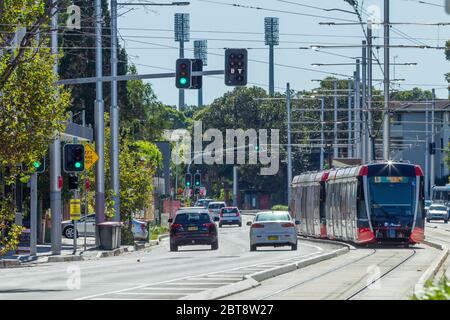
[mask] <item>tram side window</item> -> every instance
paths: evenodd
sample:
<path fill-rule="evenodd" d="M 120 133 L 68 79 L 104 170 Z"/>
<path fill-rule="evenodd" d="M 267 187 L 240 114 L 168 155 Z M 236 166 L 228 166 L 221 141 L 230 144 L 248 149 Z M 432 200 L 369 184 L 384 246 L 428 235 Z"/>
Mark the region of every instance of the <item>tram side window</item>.
<path fill-rule="evenodd" d="M 359 179 L 357 188 L 357 192 L 358 198 L 357 196 L 358 201 L 357 212 L 357 218 L 360 219 L 367 219 L 367 215 L 365 203 L 364 191 L 362 185 L 362 180 L 360 180 Z"/>

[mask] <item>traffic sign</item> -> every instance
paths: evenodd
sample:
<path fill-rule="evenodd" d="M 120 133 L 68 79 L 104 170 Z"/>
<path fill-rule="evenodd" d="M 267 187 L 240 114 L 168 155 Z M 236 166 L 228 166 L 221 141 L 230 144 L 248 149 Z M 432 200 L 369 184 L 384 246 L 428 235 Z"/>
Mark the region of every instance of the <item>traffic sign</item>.
<path fill-rule="evenodd" d="M 79 199 L 71 199 L 70 202 L 70 220 L 74 220 L 79 221 L 81 218 L 81 200 Z"/>
<path fill-rule="evenodd" d="M 88 171 L 99 159 L 99 157 L 93 148 L 88 144 L 86 144 L 85 147 L 85 167 Z"/>

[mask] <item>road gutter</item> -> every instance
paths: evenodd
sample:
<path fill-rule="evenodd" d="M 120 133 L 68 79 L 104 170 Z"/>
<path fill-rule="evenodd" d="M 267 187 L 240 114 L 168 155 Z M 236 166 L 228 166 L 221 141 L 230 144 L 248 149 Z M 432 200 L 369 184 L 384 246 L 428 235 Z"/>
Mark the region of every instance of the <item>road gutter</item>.
<path fill-rule="evenodd" d="M 445 262 L 449 255 L 449 250 L 446 246 L 436 242 L 428 240 L 424 240 L 424 244 L 432 247 L 442 251 L 440 255 L 435 259 L 433 261 L 430 266 L 421 277 L 414 287 L 414 295 L 419 298 L 422 297 L 425 292 L 425 286 L 428 281 L 432 281 Z"/>

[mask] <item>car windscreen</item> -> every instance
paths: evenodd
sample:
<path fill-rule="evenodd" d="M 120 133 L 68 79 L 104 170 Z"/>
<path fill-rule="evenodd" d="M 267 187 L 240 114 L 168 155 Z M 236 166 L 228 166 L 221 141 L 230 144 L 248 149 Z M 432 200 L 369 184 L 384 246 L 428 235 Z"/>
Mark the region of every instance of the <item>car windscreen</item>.
<path fill-rule="evenodd" d="M 207 223 L 211 222 L 209 215 L 205 213 L 181 213 L 176 216 L 174 223 L 179 224 L 188 224 Z"/>
<path fill-rule="evenodd" d="M 429 210 L 436 210 L 443 211 L 447 211 L 447 207 L 445 206 L 437 205 L 433 205 L 431 206 L 430 206 Z"/>
<path fill-rule="evenodd" d="M 265 213 L 261 213 L 256 216 L 256 221 L 260 222 L 271 221 L 290 221 L 290 215 L 286 213 L 287 214 L 283 214 Z"/>
<path fill-rule="evenodd" d="M 238 212 L 237 208 L 223 208 L 222 211 L 222 213 L 238 213 Z"/>

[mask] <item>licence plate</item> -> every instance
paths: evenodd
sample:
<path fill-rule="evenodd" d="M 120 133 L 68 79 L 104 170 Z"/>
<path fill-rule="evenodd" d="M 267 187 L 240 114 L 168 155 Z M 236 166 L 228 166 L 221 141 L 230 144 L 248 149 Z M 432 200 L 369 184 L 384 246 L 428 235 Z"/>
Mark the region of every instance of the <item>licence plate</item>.
<path fill-rule="evenodd" d="M 224 217 L 235 217 L 235 214 L 223 214 Z"/>
<path fill-rule="evenodd" d="M 268 240 L 277 240 L 280 238 L 277 236 L 268 236 Z"/>
<path fill-rule="evenodd" d="M 188 231 L 198 231 L 198 227 L 196 226 L 192 227 L 188 227 Z"/>
<path fill-rule="evenodd" d="M 391 238 L 395 238 L 396 236 L 396 230 L 392 229 L 388 230 L 388 237 Z"/>

